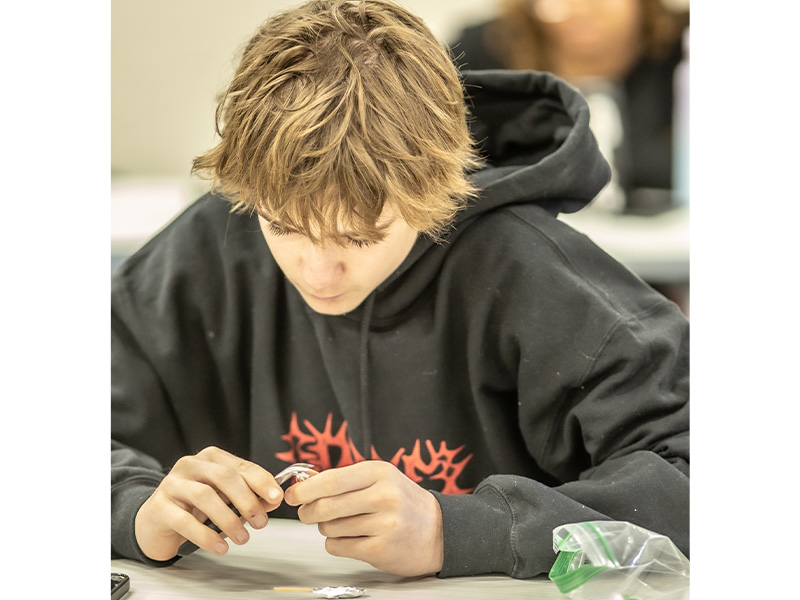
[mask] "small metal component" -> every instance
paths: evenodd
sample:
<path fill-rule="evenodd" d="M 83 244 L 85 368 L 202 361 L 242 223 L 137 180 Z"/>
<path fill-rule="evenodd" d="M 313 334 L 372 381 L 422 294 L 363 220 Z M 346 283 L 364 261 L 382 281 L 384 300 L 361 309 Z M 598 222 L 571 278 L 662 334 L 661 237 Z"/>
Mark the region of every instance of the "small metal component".
<path fill-rule="evenodd" d="M 311 476 L 307 473 L 315 468 L 313 465 L 306 463 L 294 463 L 281 471 L 276 475 L 274 477 L 277 483 L 281 485 L 287 481 L 294 477 L 299 481 L 302 481 Z"/>
<path fill-rule="evenodd" d="M 294 587 L 274 587 L 273 590 L 279 592 L 310 593 L 329 599 L 354 598 L 362 596 L 366 594 L 366 589 L 352 586 L 326 586 L 328 587 L 316 588 Z"/>
<path fill-rule="evenodd" d="M 329 599 L 354 598 L 362 596 L 366 593 L 366 589 L 352 586 L 327 586 L 329 587 L 317 588 L 313 588 L 312 593 Z"/>

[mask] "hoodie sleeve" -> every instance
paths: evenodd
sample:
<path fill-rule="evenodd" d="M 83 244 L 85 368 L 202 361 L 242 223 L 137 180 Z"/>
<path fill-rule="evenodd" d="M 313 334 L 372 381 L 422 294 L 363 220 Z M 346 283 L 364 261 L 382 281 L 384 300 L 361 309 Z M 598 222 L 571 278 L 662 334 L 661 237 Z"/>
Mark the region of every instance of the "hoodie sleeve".
<path fill-rule="evenodd" d="M 111 480 L 112 555 L 144 560 L 134 540 L 133 527 L 136 513 L 177 460 L 214 444 L 238 456 L 248 456 L 250 446 L 249 429 L 241 424 L 249 422 L 250 364 L 249 346 L 241 341 L 252 339 L 250 304 L 254 303 L 251 293 L 252 281 L 267 285 L 253 274 L 263 239 L 258 229 L 248 225 L 247 217 L 232 216 L 229 202 L 209 194 L 199 199 L 113 273 L 111 287 Z"/>
<path fill-rule="evenodd" d="M 139 547 L 135 537 L 134 524 L 136 514 L 141 506 L 154 491 L 164 476 L 157 461 L 112 439 L 111 446 L 111 558 L 129 558 L 141 561 L 154 566 L 165 566 L 173 563 L 178 559 L 167 561 L 154 561 L 145 556 Z"/>
<path fill-rule="evenodd" d="M 162 446 L 177 437 L 173 421 L 169 416 L 168 403 L 158 377 L 143 355 L 136 340 L 125 324 L 125 295 L 118 282 L 112 298 L 111 343 L 112 364 L 111 385 L 111 558 L 131 558 L 156 566 L 170 564 L 175 561 L 159 562 L 150 560 L 141 551 L 135 539 L 134 522 L 138 510 L 160 483 L 165 475 L 163 467 L 157 459 L 122 442 L 146 444 L 152 447 Z M 145 401 L 133 402 L 135 398 Z"/>
<path fill-rule="evenodd" d="M 186 242 L 177 224 L 186 220 L 187 214 L 197 210 L 193 207 L 119 267 L 111 277 L 111 552 L 113 558 L 132 558 L 153 565 L 172 564 L 153 561 L 144 556 L 135 540 L 134 521 L 139 508 L 153 492 L 177 459 L 191 453 L 186 435 L 187 418 L 191 421 L 193 413 L 182 408 L 180 397 L 181 382 L 186 381 L 187 395 L 202 411 L 204 398 L 203 389 L 215 390 L 202 374 L 213 371 L 206 362 L 202 342 L 190 333 L 197 329 L 197 312 L 187 299 L 194 297 L 187 283 L 189 276 L 180 250 Z M 186 367 L 195 366 L 195 375 Z M 181 351 L 187 347 L 194 352 Z"/>
<path fill-rule="evenodd" d="M 689 549 L 689 403 L 668 399 L 658 388 L 675 364 L 670 360 L 659 362 L 643 341 L 640 346 L 630 345 L 631 328 L 621 323 L 611 335 L 594 371 L 588 375 L 579 399 L 553 422 L 551 438 L 537 459 L 554 472 L 560 471 L 580 453 L 570 435 L 578 435 L 582 441 L 581 453 L 589 453 L 589 466 L 561 485 L 551 487 L 532 479 L 511 475 L 494 475 L 484 480 L 471 495 L 453 496 L 437 494 L 444 515 L 445 564 L 440 577 L 499 572 L 523 579 L 547 572 L 553 564 L 552 530 L 561 524 L 594 520 L 628 521 L 669 536 L 688 557 Z M 637 352 L 648 354 L 652 360 L 645 365 Z"/>
<path fill-rule="evenodd" d="M 689 325 L 676 306 L 664 299 L 577 233 L 555 224 L 536 239 L 548 239 L 552 254 L 539 255 L 540 269 L 531 278 L 518 268 L 508 296 L 526 299 L 529 316 L 512 307 L 501 314 L 513 333 L 498 333 L 498 338 L 514 338 L 515 364 L 518 388 L 517 418 L 531 458 L 546 475 L 541 481 L 512 474 L 495 474 L 483 480 L 472 494 L 459 496 L 437 495 L 443 512 L 445 561 L 440 577 L 498 572 L 524 579 L 548 572 L 556 558 L 552 546 L 552 529 L 562 524 L 595 520 L 627 521 L 668 536 L 688 557 L 689 551 Z M 560 299 L 542 318 L 532 318 L 541 303 L 533 288 L 540 287 L 546 271 L 549 297 Z M 504 368 L 497 362 L 486 367 L 495 372 Z"/>

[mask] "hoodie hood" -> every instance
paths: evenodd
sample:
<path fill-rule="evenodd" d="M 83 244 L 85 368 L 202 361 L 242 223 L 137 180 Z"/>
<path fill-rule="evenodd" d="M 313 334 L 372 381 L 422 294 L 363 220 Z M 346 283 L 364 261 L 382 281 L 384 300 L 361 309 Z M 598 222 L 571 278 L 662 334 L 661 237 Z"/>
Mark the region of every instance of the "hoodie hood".
<path fill-rule="evenodd" d="M 461 72 L 472 117 L 470 127 L 486 166 L 471 174 L 479 194 L 456 218 L 453 228 L 442 244 L 421 237 L 400 267 L 376 289 L 377 300 L 370 316 L 374 324 L 387 325 L 417 298 L 436 275 L 447 254 L 448 246 L 482 214 L 513 205 L 531 203 L 542 207 L 552 214 L 576 212 L 591 202 L 610 180 L 610 170 L 589 127 L 589 107 L 579 92 L 551 74 L 531 71 L 486 70 Z M 360 307 L 351 316 L 360 320 L 364 316 Z"/>
<path fill-rule="evenodd" d="M 610 180 L 610 170 L 589 127 L 589 109 L 583 97 L 565 82 L 547 73 L 496 70 L 492 71 L 466 71 L 463 76 L 473 116 L 471 130 L 488 165 L 471 176 L 481 192 L 480 198 L 461 214 L 459 224 L 477 215 L 509 204 L 536 203 L 554 214 L 576 212 L 588 204 Z"/>

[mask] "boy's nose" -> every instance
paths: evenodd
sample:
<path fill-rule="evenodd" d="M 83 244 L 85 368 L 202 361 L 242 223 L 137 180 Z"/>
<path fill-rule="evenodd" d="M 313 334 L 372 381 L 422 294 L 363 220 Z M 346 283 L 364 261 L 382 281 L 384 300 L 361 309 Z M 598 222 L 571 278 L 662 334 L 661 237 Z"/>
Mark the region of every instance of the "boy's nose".
<path fill-rule="evenodd" d="M 310 287 L 312 292 L 324 292 L 330 290 L 336 292 L 335 288 L 345 271 L 345 266 L 338 248 L 334 245 L 330 244 L 326 246 L 316 246 L 309 244 L 309 248 L 304 257 L 302 273 L 306 283 Z"/>

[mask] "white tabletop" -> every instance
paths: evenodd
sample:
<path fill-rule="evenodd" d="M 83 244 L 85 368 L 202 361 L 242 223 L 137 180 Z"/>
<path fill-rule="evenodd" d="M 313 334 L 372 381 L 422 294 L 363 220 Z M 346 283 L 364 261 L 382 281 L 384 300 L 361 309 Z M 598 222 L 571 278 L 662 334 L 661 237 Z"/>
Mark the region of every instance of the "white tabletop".
<path fill-rule="evenodd" d="M 690 210 L 688 206 L 680 206 L 656 215 L 644 216 L 611 213 L 589 207 L 576 213 L 559 215 L 559 219 L 585 234 L 610 255 L 651 284 L 685 284 L 689 282 L 690 270 L 690 237 L 689 218 Z"/>
<path fill-rule="evenodd" d="M 314 526 L 307 526 L 295 520 L 272 519 L 264 530 L 250 530 L 251 540 L 243 546 L 231 545 L 227 555 L 217 556 L 200 550 L 165 568 L 152 568 L 131 560 L 111 560 L 111 571 L 125 573 L 131 578 L 130 590 L 125 600 L 258 599 L 299 600 L 321 598 L 309 592 L 275 592 L 274 587 L 294 587 L 309 588 L 344 585 L 367 588 L 365 598 L 416 600 L 439 599 L 499 599 L 522 598 L 548 600 L 565 598 L 545 575 L 526 581 L 500 575 L 491 575 L 442 579 L 434 577 L 404 578 L 380 571 L 363 562 L 330 556 L 324 549 L 324 539 Z"/>
<path fill-rule="evenodd" d="M 111 201 L 110 223 L 111 253 L 122 256 L 133 253 L 205 191 L 206 185 L 202 182 L 186 178 L 161 177 L 137 178 L 114 177 L 112 181 L 110 193 Z"/>

